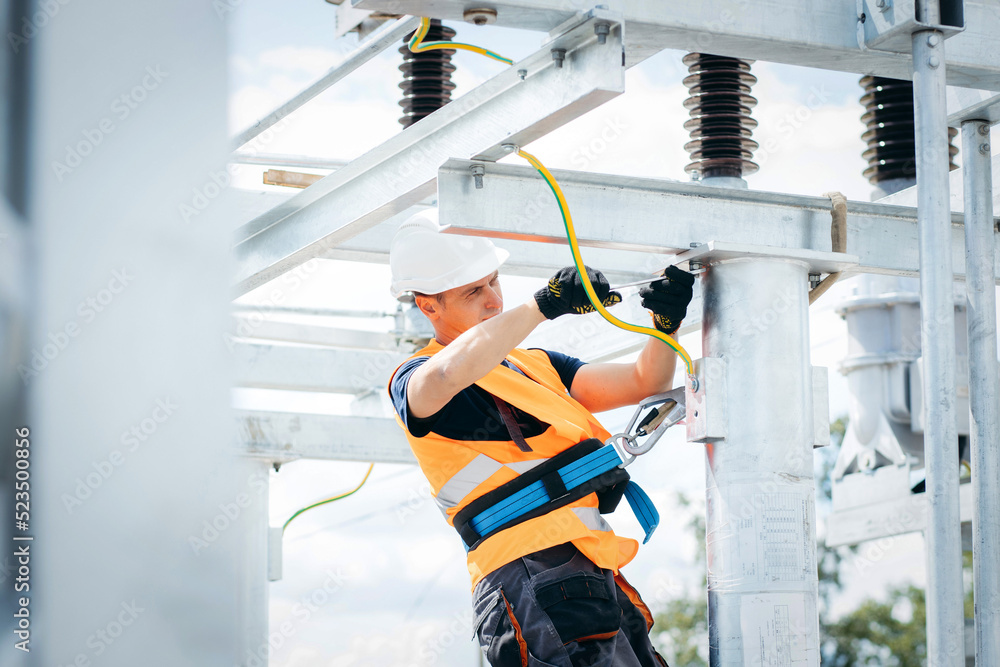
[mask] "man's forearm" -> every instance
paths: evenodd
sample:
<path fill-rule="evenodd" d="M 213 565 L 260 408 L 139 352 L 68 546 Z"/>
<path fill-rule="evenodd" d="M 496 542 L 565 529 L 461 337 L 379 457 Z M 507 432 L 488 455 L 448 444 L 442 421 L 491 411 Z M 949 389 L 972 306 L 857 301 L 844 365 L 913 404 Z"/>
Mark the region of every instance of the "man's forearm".
<path fill-rule="evenodd" d="M 571 395 L 591 412 L 600 412 L 638 403 L 642 399 L 671 389 L 677 358 L 676 353 L 667 345 L 658 339 L 649 339 L 635 363 L 608 363 L 586 364 L 578 370 L 571 388 Z"/>
<path fill-rule="evenodd" d="M 635 375 L 638 386 L 642 387 L 647 396 L 667 391 L 672 388 L 678 356 L 674 350 L 661 340 L 650 338 L 640 353 L 635 365 Z"/>

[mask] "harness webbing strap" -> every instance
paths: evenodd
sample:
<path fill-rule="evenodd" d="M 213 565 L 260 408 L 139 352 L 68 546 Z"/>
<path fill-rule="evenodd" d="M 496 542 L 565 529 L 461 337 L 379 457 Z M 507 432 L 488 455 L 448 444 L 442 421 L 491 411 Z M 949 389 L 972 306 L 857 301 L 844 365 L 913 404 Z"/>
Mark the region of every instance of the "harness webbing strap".
<path fill-rule="evenodd" d="M 503 529 L 527 519 L 551 511 L 591 492 L 612 487 L 621 488 L 620 482 L 628 480 L 627 472 L 620 468 L 622 460 L 614 446 L 606 445 L 584 454 L 553 470 L 531 470 L 509 484 L 515 485 L 508 493 L 502 493 L 504 486 L 491 493 L 492 502 L 484 508 L 477 500 L 456 517 L 455 524 L 468 548 L 475 548 L 481 540 Z M 649 539 L 659 520 L 656 510 L 648 497 L 635 482 L 628 481 L 623 491 L 646 534 L 645 542 Z M 471 518 L 465 510 L 474 510 Z"/>
<path fill-rule="evenodd" d="M 648 495 L 635 482 L 629 481 L 626 487 L 624 495 L 633 511 L 643 528 L 645 535 L 643 544 L 647 543 L 656 527 L 658 526 L 659 518 L 658 512 Z"/>

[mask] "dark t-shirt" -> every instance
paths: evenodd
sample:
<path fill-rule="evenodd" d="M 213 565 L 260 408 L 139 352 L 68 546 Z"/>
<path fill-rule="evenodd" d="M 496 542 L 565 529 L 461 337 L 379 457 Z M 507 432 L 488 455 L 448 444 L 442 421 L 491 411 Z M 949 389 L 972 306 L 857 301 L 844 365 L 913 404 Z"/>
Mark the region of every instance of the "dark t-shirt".
<path fill-rule="evenodd" d="M 395 409 L 411 434 L 416 437 L 423 437 L 432 432 L 446 438 L 458 440 L 477 440 L 506 441 L 512 438 L 502 420 L 493 396 L 474 384 L 460 392 L 436 414 L 426 418 L 419 418 L 409 415 L 406 393 L 407 384 L 414 370 L 431 357 L 416 357 L 405 362 L 395 374 L 390 389 L 390 393 Z M 578 370 L 584 364 L 582 360 L 559 353 L 545 350 L 549 359 L 568 391 Z M 513 414 L 525 438 L 537 436 L 544 432 L 549 425 L 510 405 Z M 505 359 L 503 364 L 515 370 L 519 370 Z"/>

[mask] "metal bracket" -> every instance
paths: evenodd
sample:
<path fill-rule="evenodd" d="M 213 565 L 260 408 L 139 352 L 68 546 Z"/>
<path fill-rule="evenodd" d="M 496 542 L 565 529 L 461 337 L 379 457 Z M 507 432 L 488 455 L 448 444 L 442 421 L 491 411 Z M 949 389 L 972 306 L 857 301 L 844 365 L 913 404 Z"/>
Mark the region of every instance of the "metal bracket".
<path fill-rule="evenodd" d="M 742 258 L 776 258 L 803 261 L 809 266 L 810 272 L 825 273 L 842 272 L 860 263 L 858 256 L 848 254 L 750 244 L 743 244 L 714 241 L 709 241 L 677 255 L 675 264 L 694 261 L 709 264 L 727 260 Z"/>
<path fill-rule="evenodd" d="M 917 19 L 917 3 L 921 0 L 857 0 L 858 30 L 858 43 L 862 50 L 871 49 L 910 54 L 912 50 L 912 34 L 919 31 L 932 30 L 942 32 L 945 39 L 965 30 L 964 8 L 962 0 L 941 0 L 942 24 L 929 24 Z"/>
<path fill-rule="evenodd" d="M 698 384 L 697 390 L 694 390 L 690 376 L 686 379 L 686 413 L 687 441 L 705 443 L 723 439 L 727 436 L 727 416 L 726 412 L 727 388 L 725 369 L 725 360 L 721 358 L 706 357 L 694 361 L 694 369 Z"/>
<path fill-rule="evenodd" d="M 361 10 L 354 8 L 350 2 L 346 2 L 337 6 L 335 22 L 335 37 L 338 38 L 342 37 L 353 31 L 360 32 L 363 28 L 366 21 L 373 12 L 369 10 Z"/>

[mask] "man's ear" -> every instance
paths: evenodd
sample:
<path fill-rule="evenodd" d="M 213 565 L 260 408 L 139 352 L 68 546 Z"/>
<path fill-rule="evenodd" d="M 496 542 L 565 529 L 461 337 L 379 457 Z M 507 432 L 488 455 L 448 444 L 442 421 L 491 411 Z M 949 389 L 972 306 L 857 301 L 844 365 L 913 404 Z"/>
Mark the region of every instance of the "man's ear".
<path fill-rule="evenodd" d="M 427 318 L 433 322 L 440 317 L 440 304 L 437 298 L 433 296 L 419 295 L 415 295 L 415 304 Z"/>

